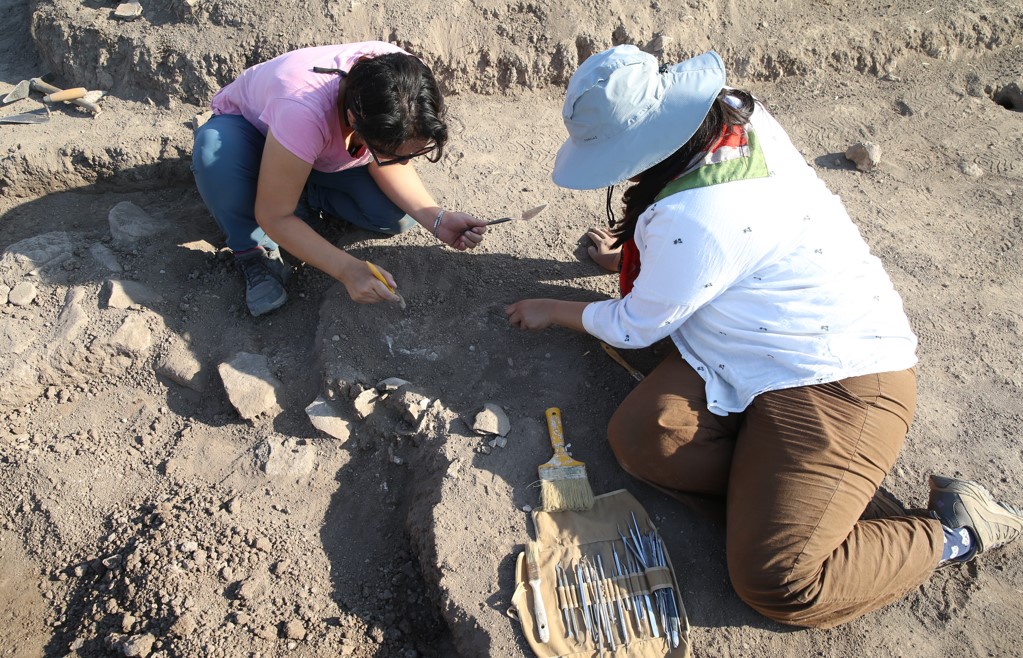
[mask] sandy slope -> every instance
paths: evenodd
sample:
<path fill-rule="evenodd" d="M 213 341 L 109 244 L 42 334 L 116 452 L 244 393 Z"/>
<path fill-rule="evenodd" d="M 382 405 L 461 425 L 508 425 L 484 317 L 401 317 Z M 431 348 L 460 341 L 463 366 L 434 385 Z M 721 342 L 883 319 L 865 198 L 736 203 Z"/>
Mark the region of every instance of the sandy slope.
<path fill-rule="evenodd" d="M 286 13 L 269 3 L 164 3 L 133 23 L 112 22 L 107 4 L 0 0 L 0 90 L 48 69 L 58 85 L 84 84 L 114 91 L 95 119 L 61 108 L 45 126 L 0 126 L 0 207 L 3 230 L 0 284 L 35 288 L 31 303 L 0 305 L 0 502 L 0 654 L 16 656 L 110 655 L 515 656 L 528 650 L 508 616 L 514 556 L 528 536 L 523 506 L 536 506 L 535 465 L 547 459 L 543 408 L 561 406 L 576 456 L 586 461 L 596 491 L 627 487 L 639 497 L 666 535 L 684 592 L 697 656 L 906 655 L 1015 655 L 1023 627 L 1023 576 L 1018 545 L 941 573 L 901 601 L 835 631 L 792 631 L 767 622 L 740 603 L 728 585 L 720 528 L 633 481 L 618 469 L 603 441 L 603 427 L 632 382 L 588 337 L 559 332 L 519 334 L 503 321 L 503 304 L 528 295 L 596 299 L 614 293 L 616 282 L 585 261 L 581 233 L 603 219 L 603 194 L 560 191 L 549 182 L 550 162 L 559 143 L 561 86 L 582 55 L 627 40 L 676 58 L 715 46 L 734 72 L 731 83 L 750 88 L 772 108 L 810 164 L 844 200 L 874 251 L 888 266 L 920 338 L 920 407 L 904 453 L 885 485 L 911 507 L 925 504 L 928 472 L 958 474 L 988 482 L 997 496 L 1023 504 L 1021 316 L 1019 286 L 1023 272 L 1023 115 L 992 100 L 1023 72 L 1023 10 L 1008 1 L 963 8 L 958 4 L 774 2 L 749 6 L 732 3 L 449 3 L 425 9 L 409 2 L 301 4 Z M 410 308 L 358 307 L 327 276 L 299 267 L 285 309 L 257 321 L 241 308 L 241 284 L 189 179 L 190 121 L 210 92 L 245 65 L 297 45 L 370 37 L 390 38 L 419 51 L 439 71 L 449 92 L 454 139 L 444 162 L 420 171 L 446 205 L 497 217 L 546 201 L 550 208 L 534 222 L 502 225 L 471 255 L 441 248 L 422 230 L 384 241 L 340 226 L 323 227 L 329 238 L 393 271 Z M 276 380 L 276 407 L 252 420 L 241 419 L 216 368 L 240 352 L 261 355 Z M 392 375 L 406 379 L 428 407 L 410 419 L 408 396 L 392 394 L 359 415 L 351 398 Z M 492 448 L 469 428 L 485 402 L 500 404 L 512 421 L 507 448 Z M 152 236 L 134 239 L 113 235 L 108 213 L 128 200 L 152 219 Z M 331 439 L 312 426 L 304 408 L 319 397 L 351 424 L 348 440 Z M 880 169 L 864 175 L 841 155 L 850 144 L 868 139 L 883 149 Z M 132 304 L 111 299 L 110 280 L 137 282 Z M 656 363 L 663 346 L 627 355 L 642 370 Z"/>

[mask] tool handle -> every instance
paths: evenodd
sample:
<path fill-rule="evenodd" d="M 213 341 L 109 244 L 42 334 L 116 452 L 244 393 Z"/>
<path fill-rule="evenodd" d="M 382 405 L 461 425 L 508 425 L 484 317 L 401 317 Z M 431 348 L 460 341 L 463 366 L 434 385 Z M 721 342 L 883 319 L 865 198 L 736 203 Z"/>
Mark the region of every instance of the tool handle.
<path fill-rule="evenodd" d="M 602 341 L 600 343 L 605 352 L 617 363 L 621 366 L 637 381 L 642 381 L 644 377 L 643 374 L 629 364 L 616 350 L 606 343 Z"/>
<path fill-rule="evenodd" d="M 561 410 L 556 407 L 547 408 L 545 413 L 551 446 L 556 454 L 567 456 L 564 433 L 561 419 L 562 415 Z"/>
<path fill-rule="evenodd" d="M 54 92 L 43 97 L 43 102 L 53 103 L 78 99 L 84 97 L 88 91 L 85 87 L 78 87 Z"/>
<path fill-rule="evenodd" d="M 506 222 L 511 221 L 516 218 L 510 217 L 506 217 L 487 222 L 486 226 L 490 226 Z"/>
<path fill-rule="evenodd" d="M 43 81 L 39 78 L 31 78 L 30 85 L 32 89 L 38 92 L 51 95 L 64 91 Z M 99 114 L 101 110 L 97 104 L 80 98 L 77 98 L 70 101 L 72 103 L 89 111 L 94 114 Z"/>
<path fill-rule="evenodd" d="M 368 261 L 366 263 L 373 276 L 385 285 L 385 286 L 389 292 L 394 293 L 395 289 L 390 285 L 386 279 L 375 265 Z"/>
<path fill-rule="evenodd" d="M 550 639 L 550 634 L 548 621 L 544 602 L 541 593 L 540 587 L 541 583 L 540 579 L 529 580 L 533 596 L 533 601 L 534 613 L 536 620 L 538 633 L 542 643 L 547 643 Z"/>

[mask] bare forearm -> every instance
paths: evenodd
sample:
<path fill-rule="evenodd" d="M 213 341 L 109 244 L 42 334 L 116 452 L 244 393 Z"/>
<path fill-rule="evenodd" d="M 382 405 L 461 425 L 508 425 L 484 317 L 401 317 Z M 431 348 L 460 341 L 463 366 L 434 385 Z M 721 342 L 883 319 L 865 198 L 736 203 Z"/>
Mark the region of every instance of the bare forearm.
<path fill-rule="evenodd" d="M 292 255 L 336 279 L 343 281 L 345 270 L 357 262 L 357 259 L 332 244 L 321 236 L 307 224 L 295 215 L 291 215 L 271 220 L 264 220 L 259 223 L 267 235 Z"/>

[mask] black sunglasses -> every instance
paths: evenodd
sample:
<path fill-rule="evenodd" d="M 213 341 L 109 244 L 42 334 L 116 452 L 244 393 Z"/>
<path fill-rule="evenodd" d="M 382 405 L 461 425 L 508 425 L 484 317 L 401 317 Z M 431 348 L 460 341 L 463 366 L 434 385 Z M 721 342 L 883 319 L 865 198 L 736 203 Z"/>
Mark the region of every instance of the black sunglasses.
<path fill-rule="evenodd" d="M 379 154 L 374 148 L 367 143 L 364 144 L 370 153 L 378 167 L 405 163 L 417 157 L 426 155 L 436 150 L 436 145 L 430 145 L 412 153 L 400 156 L 392 154 L 382 153 Z M 381 154 L 384 159 L 381 159 Z"/>

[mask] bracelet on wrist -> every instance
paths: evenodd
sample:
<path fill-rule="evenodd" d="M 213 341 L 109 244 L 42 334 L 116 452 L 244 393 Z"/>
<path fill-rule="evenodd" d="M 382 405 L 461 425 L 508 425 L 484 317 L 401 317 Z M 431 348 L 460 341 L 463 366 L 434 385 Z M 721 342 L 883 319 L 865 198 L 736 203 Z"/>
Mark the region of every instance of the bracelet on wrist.
<path fill-rule="evenodd" d="M 438 232 L 443 218 L 446 212 L 446 209 L 441 208 L 436 217 L 433 227 L 433 235 L 438 238 Z"/>

